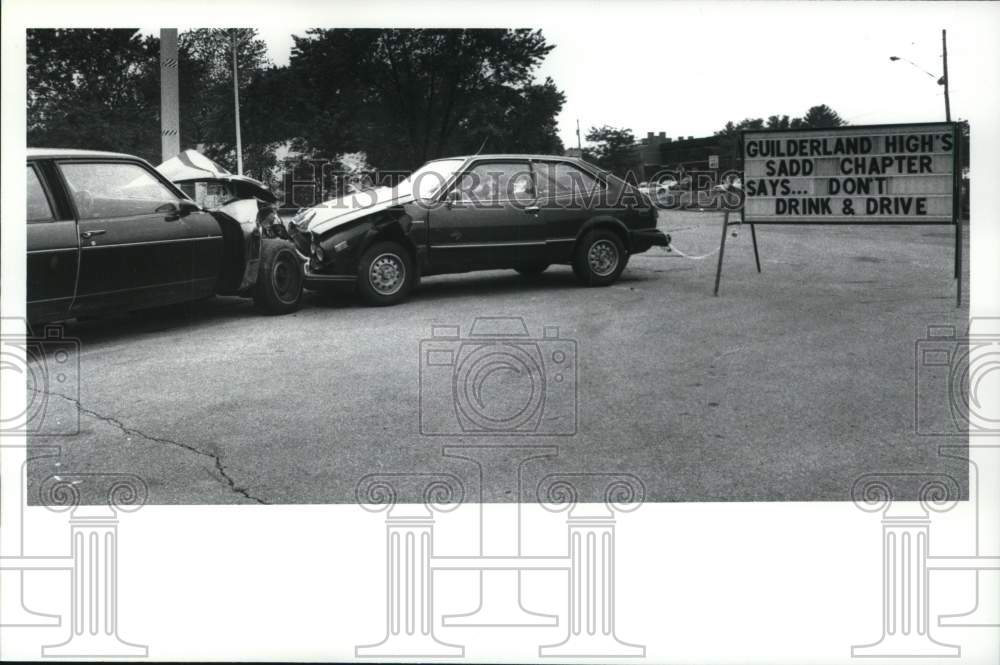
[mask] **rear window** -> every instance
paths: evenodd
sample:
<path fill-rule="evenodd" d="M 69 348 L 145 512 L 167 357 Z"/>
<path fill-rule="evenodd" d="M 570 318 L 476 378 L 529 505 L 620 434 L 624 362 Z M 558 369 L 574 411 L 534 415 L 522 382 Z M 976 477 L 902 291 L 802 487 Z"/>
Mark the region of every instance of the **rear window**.
<path fill-rule="evenodd" d="M 600 184 L 596 178 L 588 173 L 570 164 L 561 162 L 539 162 L 534 164 L 536 173 L 538 193 L 539 196 L 590 196 L 599 190 Z"/>
<path fill-rule="evenodd" d="M 37 172 L 32 166 L 27 165 L 27 221 L 31 222 L 48 221 L 55 219 L 52 209 L 40 180 Z"/>

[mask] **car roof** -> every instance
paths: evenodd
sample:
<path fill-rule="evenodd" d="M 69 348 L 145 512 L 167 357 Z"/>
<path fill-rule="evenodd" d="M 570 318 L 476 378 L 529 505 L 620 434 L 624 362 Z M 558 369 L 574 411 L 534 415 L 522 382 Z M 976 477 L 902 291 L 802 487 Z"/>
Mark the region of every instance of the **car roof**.
<path fill-rule="evenodd" d="M 464 155 L 434 159 L 430 161 L 438 161 L 456 159 L 468 160 L 473 158 L 488 159 L 518 159 L 541 160 L 555 160 L 573 162 L 577 163 L 583 161 L 577 158 L 561 155 L 539 154 L 499 153 L 494 153 L 490 154 L 482 154 Z"/>
<path fill-rule="evenodd" d="M 87 150 L 63 148 L 27 148 L 27 159 L 59 158 L 65 157 L 74 158 L 95 158 L 140 159 L 135 156 L 123 153 L 91 150 Z"/>

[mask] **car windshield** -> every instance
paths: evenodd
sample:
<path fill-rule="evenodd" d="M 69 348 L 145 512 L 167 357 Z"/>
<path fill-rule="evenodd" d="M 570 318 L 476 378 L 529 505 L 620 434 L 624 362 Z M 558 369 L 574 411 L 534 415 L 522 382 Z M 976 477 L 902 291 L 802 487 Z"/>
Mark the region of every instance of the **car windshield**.
<path fill-rule="evenodd" d="M 221 207 L 230 202 L 239 198 L 236 193 L 234 188 L 228 183 L 221 181 L 212 181 L 189 181 L 176 183 L 188 196 L 202 207 L 209 210 Z"/>
<path fill-rule="evenodd" d="M 418 199 L 425 200 L 433 197 L 461 166 L 466 159 L 446 159 L 429 162 L 421 167 L 400 183 L 396 188 L 398 193 L 411 193 Z"/>

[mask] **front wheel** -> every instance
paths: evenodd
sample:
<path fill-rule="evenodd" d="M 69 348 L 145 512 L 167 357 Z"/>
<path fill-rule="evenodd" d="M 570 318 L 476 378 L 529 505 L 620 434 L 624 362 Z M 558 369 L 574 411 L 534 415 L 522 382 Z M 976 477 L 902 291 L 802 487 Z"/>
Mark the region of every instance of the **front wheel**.
<path fill-rule="evenodd" d="M 376 243 L 365 252 L 358 265 L 358 290 L 364 301 L 371 305 L 382 306 L 394 305 L 404 300 L 409 294 L 415 281 L 415 271 L 411 255 L 401 244 L 391 241 L 383 241 Z"/>
<path fill-rule="evenodd" d="M 576 247 L 573 260 L 573 269 L 577 278 L 587 286 L 607 286 L 617 281 L 628 260 L 628 254 L 619 236 L 611 230 L 597 229 L 584 235 Z"/>
<path fill-rule="evenodd" d="M 304 279 L 303 263 L 289 241 L 263 240 L 260 264 L 257 281 L 254 287 L 253 298 L 257 307 L 268 314 L 285 314 L 297 310 L 300 305 Z"/>

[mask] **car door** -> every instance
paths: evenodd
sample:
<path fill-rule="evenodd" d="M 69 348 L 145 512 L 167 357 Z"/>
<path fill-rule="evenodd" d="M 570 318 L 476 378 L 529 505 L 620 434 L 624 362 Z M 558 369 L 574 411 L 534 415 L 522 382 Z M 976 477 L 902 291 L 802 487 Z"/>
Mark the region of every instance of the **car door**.
<path fill-rule="evenodd" d="M 535 175 L 539 210 L 539 219 L 543 228 L 547 245 L 546 254 L 550 262 L 565 262 L 570 260 L 575 241 L 583 225 L 599 212 L 604 186 L 594 175 L 569 162 L 554 160 L 534 160 L 532 164 Z"/>
<path fill-rule="evenodd" d="M 537 224 L 538 209 L 535 204 L 534 185 L 528 160 L 504 159 L 490 159 L 473 162 L 444 193 L 440 203 L 429 212 L 428 219 L 431 263 L 437 268 L 474 269 L 509 267 L 534 260 L 544 247 L 544 238 L 533 237 L 533 226 Z"/>
<path fill-rule="evenodd" d="M 77 217 L 81 245 L 79 276 L 74 311 L 79 312 L 110 307 L 137 308 L 195 299 L 213 293 L 222 265 L 222 234 L 218 223 L 209 213 L 200 211 L 187 213 L 179 208 L 184 195 L 163 180 L 144 162 L 123 160 L 63 160 L 57 164 Z"/>
<path fill-rule="evenodd" d="M 79 255 L 79 241 L 75 221 L 65 205 L 59 205 L 56 195 L 45 176 L 45 164 L 36 161 L 27 163 L 26 243 L 27 247 L 26 282 L 26 312 L 29 321 L 47 321 L 67 317 L 74 297 Z"/>

